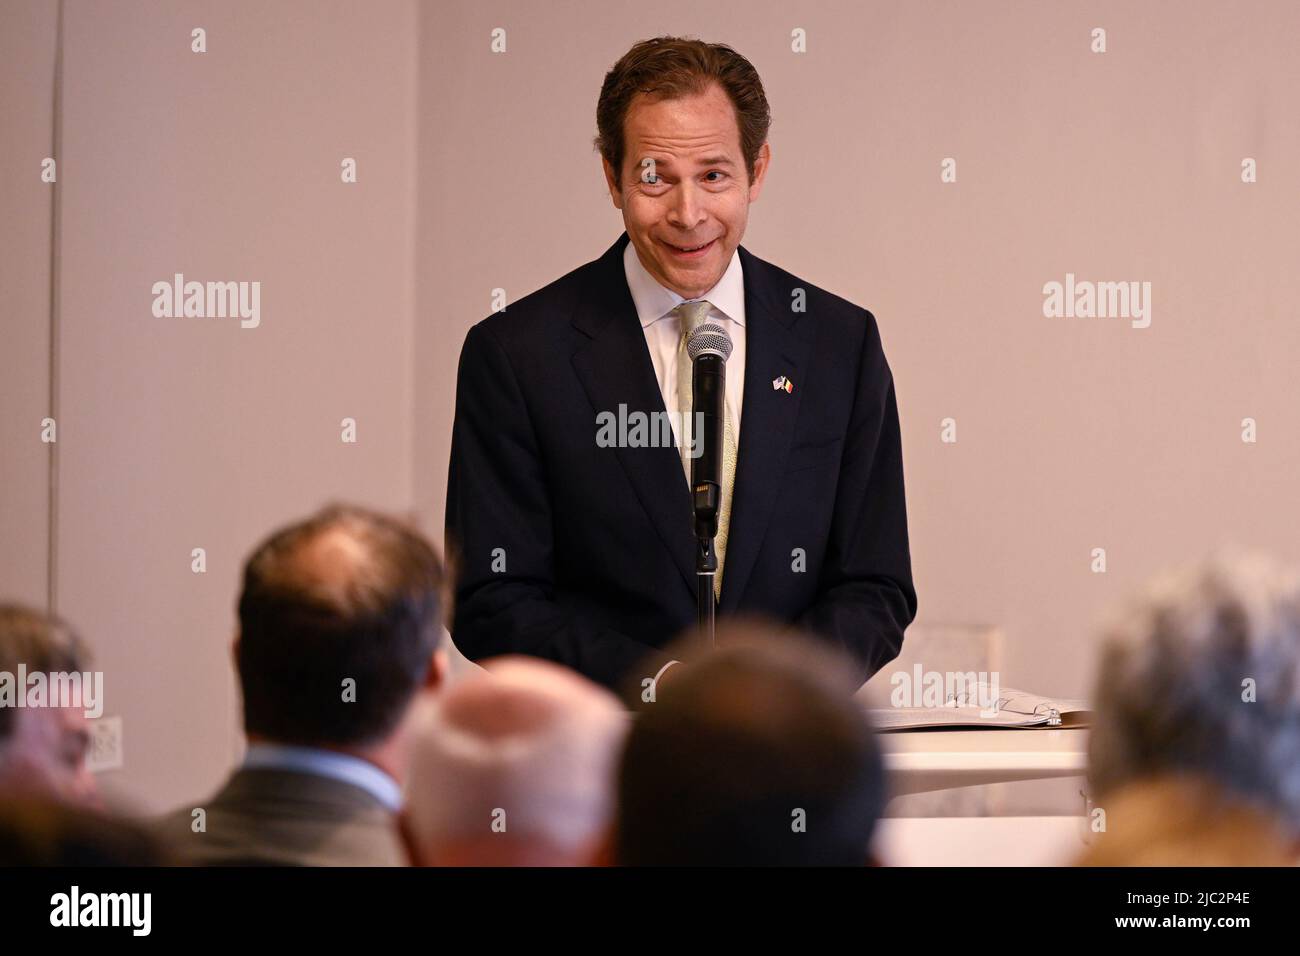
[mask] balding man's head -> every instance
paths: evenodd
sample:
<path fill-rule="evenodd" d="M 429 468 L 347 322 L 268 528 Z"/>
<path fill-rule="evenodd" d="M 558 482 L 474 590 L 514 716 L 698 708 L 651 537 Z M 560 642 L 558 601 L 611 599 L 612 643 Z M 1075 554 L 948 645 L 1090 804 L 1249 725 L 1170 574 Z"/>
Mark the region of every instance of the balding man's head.
<path fill-rule="evenodd" d="M 488 662 L 486 672 L 470 676 L 446 691 L 414 719 L 405 831 L 415 862 L 438 865 L 546 865 L 588 863 L 612 816 L 614 766 L 630 719 L 615 695 L 568 669 L 536 658 L 510 657 Z"/>
<path fill-rule="evenodd" d="M 665 684 L 656 701 L 640 711 L 629 737 L 620 772 L 614 859 L 623 865 L 847 865 L 868 863 L 870 837 L 886 800 L 882 759 L 865 712 L 854 696 L 853 667 L 819 645 L 789 634 L 765 636 L 752 628 L 738 636 L 719 633 L 720 649 L 692 664 Z"/>
<path fill-rule="evenodd" d="M 258 547 L 246 564 L 239 607 L 240 631 L 237 660 L 244 697 L 245 729 L 250 736 L 303 745 L 364 746 L 380 742 L 397 728 L 417 688 L 425 679 L 441 635 L 441 612 L 444 589 L 443 568 L 435 551 L 416 531 L 389 517 L 355 507 L 331 506 L 306 520 L 278 531 Z"/>

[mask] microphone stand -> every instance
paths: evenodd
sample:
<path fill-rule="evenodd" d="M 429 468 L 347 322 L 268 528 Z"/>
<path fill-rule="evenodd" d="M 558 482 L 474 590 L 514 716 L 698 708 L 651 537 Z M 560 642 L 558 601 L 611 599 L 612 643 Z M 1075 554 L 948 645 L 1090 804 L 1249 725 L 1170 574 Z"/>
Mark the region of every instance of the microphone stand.
<path fill-rule="evenodd" d="M 718 564 L 714 543 L 718 528 L 722 488 L 721 484 L 725 394 L 726 361 L 731 351 L 731 340 L 720 326 L 704 323 L 692 331 L 688 338 L 687 349 L 692 361 L 692 416 L 699 427 L 693 430 L 694 440 L 701 445 L 691 463 L 691 488 L 696 542 L 697 622 L 703 642 L 711 651 L 714 646 L 716 607 L 714 587 Z"/>
<path fill-rule="evenodd" d="M 716 607 L 714 584 L 718 565 L 714 545 L 717 528 L 720 487 L 712 481 L 701 481 L 693 486 L 693 497 L 695 516 L 697 596 L 697 623 L 702 637 L 707 647 L 712 650 L 715 643 L 715 629 Z"/>

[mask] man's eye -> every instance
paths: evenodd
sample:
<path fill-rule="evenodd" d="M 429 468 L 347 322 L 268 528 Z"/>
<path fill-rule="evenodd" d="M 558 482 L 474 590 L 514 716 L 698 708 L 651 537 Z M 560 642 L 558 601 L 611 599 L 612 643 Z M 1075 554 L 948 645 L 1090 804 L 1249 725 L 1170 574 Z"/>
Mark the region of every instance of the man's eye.
<path fill-rule="evenodd" d="M 725 175 L 722 171 L 714 170 L 706 174 L 706 176 L 718 176 L 718 179 L 710 180 L 712 182 L 720 182 Z"/>

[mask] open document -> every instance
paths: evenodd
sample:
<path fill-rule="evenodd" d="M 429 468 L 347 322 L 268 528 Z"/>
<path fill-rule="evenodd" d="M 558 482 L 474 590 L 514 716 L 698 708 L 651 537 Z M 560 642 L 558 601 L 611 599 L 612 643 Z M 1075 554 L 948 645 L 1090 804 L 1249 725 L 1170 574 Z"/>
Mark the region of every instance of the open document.
<path fill-rule="evenodd" d="M 1091 714 L 1085 702 L 1078 700 L 1052 699 L 1013 689 L 980 682 L 950 694 L 942 705 L 931 707 L 902 707 L 870 708 L 868 712 L 878 730 L 883 731 L 941 727 L 954 729 L 1005 728 L 1033 729 L 1087 726 Z"/>

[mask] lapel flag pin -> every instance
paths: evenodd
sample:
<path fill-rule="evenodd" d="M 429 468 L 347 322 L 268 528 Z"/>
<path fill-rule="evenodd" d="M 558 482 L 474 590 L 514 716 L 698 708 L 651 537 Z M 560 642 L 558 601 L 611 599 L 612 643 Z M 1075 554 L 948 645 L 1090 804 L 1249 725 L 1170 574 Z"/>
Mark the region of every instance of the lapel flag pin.
<path fill-rule="evenodd" d="M 777 391 L 784 391 L 788 394 L 793 392 L 794 385 L 792 381 L 785 376 L 780 376 L 772 381 L 773 389 Z"/>

